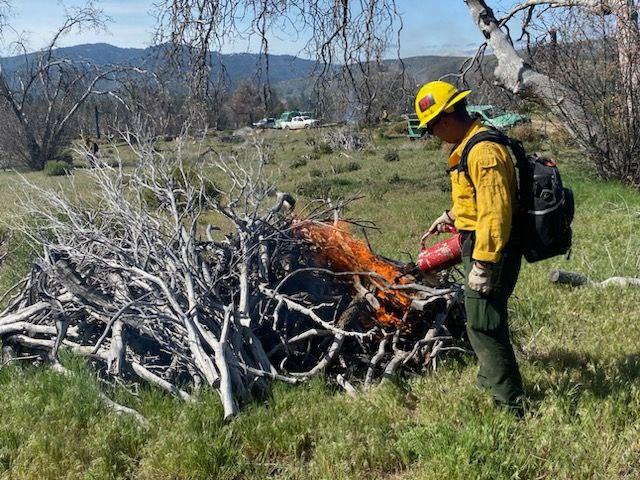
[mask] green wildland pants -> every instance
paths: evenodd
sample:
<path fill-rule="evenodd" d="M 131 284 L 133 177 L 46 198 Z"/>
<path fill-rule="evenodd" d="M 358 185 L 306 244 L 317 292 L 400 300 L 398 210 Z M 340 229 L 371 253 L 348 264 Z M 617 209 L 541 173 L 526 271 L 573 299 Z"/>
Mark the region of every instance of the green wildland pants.
<path fill-rule="evenodd" d="M 478 358 L 479 365 L 478 382 L 481 386 L 490 390 L 496 403 L 506 407 L 519 408 L 523 393 L 522 380 L 510 340 L 507 303 L 516 285 L 521 265 L 522 254 L 516 242 L 510 241 L 502 253 L 501 260 L 492 266 L 491 281 L 492 289 L 489 294 L 481 294 L 470 290 L 465 279 L 465 306 L 467 317 L 467 333 L 472 346 Z M 462 250 L 466 279 L 472 267 L 472 255 L 475 236 L 474 232 L 463 232 L 463 243 Z"/>

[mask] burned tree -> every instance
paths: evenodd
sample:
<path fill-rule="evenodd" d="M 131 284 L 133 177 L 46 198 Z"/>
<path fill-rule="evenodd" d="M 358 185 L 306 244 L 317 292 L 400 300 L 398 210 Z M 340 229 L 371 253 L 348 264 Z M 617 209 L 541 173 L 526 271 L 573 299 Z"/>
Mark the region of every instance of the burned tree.
<path fill-rule="evenodd" d="M 311 58 L 317 60 L 313 78 L 316 97 L 320 102 L 326 94 L 335 92 L 336 87 L 344 89 L 343 101 L 351 104 L 365 122 L 375 121 L 381 113 L 377 109 L 383 95 L 379 88 L 382 58 L 391 44 L 399 45 L 399 33 L 402 27 L 402 21 L 395 4 L 395 0 L 364 0 L 359 2 L 324 0 L 301 0 L 290 2 L 274 0 L 245 0 L 237 1 L 217 0 L 195 1 L 162 0 L 156 4 L 158 17 L 157 43 L 169 42 L 174 48 L 176 58 L 182 58 L 186 50 L 189 54 L 188 86 L 193 104 L 204 103 L 212 90 L 216 91 L 217 83 L 211 81 L 211 50 L 218 50 L 226 43 L 240 39 L 257 39 L 261 56 L 256 82 L 264 87 L 263 101 L 267 110 L 270 99 L 269 74 L 269 39 L 272 34 L 292 35 L 302 39 L 302 50 Z M 403 90 L 406 83 L 393 81 Z"/>
<path fill-rule="evenodd" d="M 531 0 L 517 4 L 500 18 L 483 0 L 465 0 L 474 21 L 487 40 L 478 54 L 464 69 L 481 60 L 486 46 L 490 47 L 498 60 L 494 78 L 501 87 L 519 96 L 539 103 L 561 122 L 576 142 L 590 157 L 601 176 L 605 178 L 617 178 L 636 185 L 640 182 L 640 168 L 636 159 L 640 153 L 637 139 L 640 132 L 640 124 L 637 105 L 640 64 L 638 56 L 640 36 L 637 22 L 638 6 L 635 0 Z M 508 23 L 518 15 L 523 15 L 520 39 L 512 36 Z M 516 41 L 525 41 L 524 49 L 518 49 Z"/>
<path fill-rule="evenodd" d="M 39 170 L 60 152 L 78 132 L 73 127 L 83 106 L 95 95 L 108 96 L 118 83 L 117 74 L 127 68 L 122 66 L 100 67 L 86 61 L 61 57 L 56 49 L 60 40 L 72 30 L 90 28 L 97 29 L 105 27 L 101 12 L 90 5 L 85 7 L 69 10 L 66 19 L 45 48 L 35 53 L 28 53 L 26 45 L 21 41 L 14 42 L 22 60 L 14 71 L 0 70 L 0 100 L 3 104 L 3 126 L 0 130 L 0 141 L 5 152 L 18 156 L 27 167 Z"/>

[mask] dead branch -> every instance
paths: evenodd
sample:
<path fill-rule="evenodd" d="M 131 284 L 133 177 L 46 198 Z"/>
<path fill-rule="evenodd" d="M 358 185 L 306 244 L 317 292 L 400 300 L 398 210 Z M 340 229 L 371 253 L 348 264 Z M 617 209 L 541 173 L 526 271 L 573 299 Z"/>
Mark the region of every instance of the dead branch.
<path fill-rule="evenodd" d="M 580 286 L 587 285 L 604 288 L 614 286 L 621 288 L 631 287 L 640 287 L 640 278 L 615 276 L 601 281 L 593 281 L 583 274 L 578 272 L 573 272 L 556 269 L 550 271 L 549 279 L 552 283 L 557 284 L 573 286 Z"/>

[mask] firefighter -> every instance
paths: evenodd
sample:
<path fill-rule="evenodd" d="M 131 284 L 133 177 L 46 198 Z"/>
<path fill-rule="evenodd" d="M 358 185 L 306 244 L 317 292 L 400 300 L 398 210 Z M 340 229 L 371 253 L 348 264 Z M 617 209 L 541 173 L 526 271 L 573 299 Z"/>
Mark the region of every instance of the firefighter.
<path fill-rule="evenodd" d="M 478 384 L 490 391 L 496 404 L 508 408 L 521 416 L 523 392 L 522 380 L 510 340 L 507 303 L 514 289 L 520 269 L 522 255 L 519 245 L 517 230 L 513 224 L 513 214 L 517 207 L 517 183 L 515 166 L 507 149 L 496 143 L 482 142 L 472 147 L 468 155 L 468 170 L 463 172 L 457 169 L 465 144 L 476 134 L 487 129 L 479 121 L 471 118 L 466 109 L 466 98 L 471 91 L 460 91 L 448 82 L 434 81 L 422 86 L 415 99 L 415 109 L 421 125 L 429 133 L 454 146 L 448 160 L 448 169 L 452 185 L 452 207 L 437 218 L 426 233 L 442 232 L 452 224 L 462 235 L 462 251 L 465 274 L 465 304 L 468 336 L 479 362 Z"/>

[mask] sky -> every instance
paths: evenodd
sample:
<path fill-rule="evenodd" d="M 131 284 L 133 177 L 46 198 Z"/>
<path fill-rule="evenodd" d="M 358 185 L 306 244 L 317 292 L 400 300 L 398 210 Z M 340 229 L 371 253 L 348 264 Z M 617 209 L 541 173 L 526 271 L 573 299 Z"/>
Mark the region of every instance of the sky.
<path fill-rule="evenodd" d="M 401 57 L 423 55 L 469 55 L 482 41 L 482 37 L 473 23 L 463 0 L 397 0 L 404 24 L 401 40 Z M 106 31 L 97 32 L 93 31 L 76 32 L 64 38 L 60 45 L 65 46 L 87 43 L 108 43 L 121 47 L 145 48 L 151 44 L 155 21 L 152 14 L 153 0 L 96 0 L 95 4 L 110 18 Z M 10 0 L 11 6 L 8 22 L 16 32 L 23 33 L 31 50 L 35 50 L 45 45 L 64 18 L 65 8 L 83 4 L 83 0 Z M 295 41 L 281 37 L 270 40 L 270 52 L 274 54 L 298 54 L 300 47 Z M 253 45 L 235 44 L 224 48 L 222 53 L 237 53 L 254 50 Z M 4 44 L 12 39 L 14 32 L 5 32 Z M 491 4 L 504 4 L 506 0 L 497 0 Z"/>

